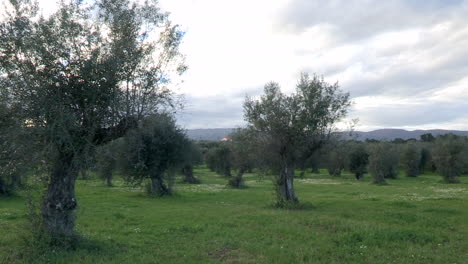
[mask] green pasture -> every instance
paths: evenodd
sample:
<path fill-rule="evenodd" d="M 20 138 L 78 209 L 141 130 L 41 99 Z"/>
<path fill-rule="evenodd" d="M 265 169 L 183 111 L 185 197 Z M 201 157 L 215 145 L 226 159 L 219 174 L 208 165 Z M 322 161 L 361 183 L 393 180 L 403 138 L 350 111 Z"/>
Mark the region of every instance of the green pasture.
<path fill-rule="evenodd" d="M 27 192 L 22 191 L 13 197 L 0 197 L 0 263 L 246 263 L 460 263 L 468 263 L 468 177 L 461 177 L 461 184 L 444 184 L 440 176 L 427 174 L 416 178 L 401 177 L 384 186 L 371 185 L 368 174 L 362 182 L 356 181 L 352 175 L 345 173 L 341 178 L 332 178 L 326 174 L 306 174 L 305 178 L 295 180 L 296 191 L 303 208 L 294 210 L 277 209 L 273 207 L 274 195 L 271 179 L 248 173 L 245 177 L 247 188 L 233 189 L 225 186 L 226 179 L 200 167 L 194 173 L 202 180 L 202 184 L 194 185 L 176 183 L 174 187 L 175 193 L 172 197 L 156 198 L 149 197 L 143 189 L 127 186 L 119 179 L 115 179 L 115 187 L 108 187 L 98 180 L 77 180 L 77 198 L 80 206 L 77 212 L 77 229 L 83 238 L 77 249 L 41 248 L 27 242 L 30 238 L 26 205 Z"/>

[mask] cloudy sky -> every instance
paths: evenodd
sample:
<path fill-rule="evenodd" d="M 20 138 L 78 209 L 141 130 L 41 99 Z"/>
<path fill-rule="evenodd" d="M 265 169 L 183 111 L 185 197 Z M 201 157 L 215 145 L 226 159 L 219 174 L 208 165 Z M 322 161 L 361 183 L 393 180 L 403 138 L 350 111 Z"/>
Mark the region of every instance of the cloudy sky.
<path fill-rule="evenodd" d="M 350 92 L 354 102 L 349 118 L 359 118 L 358 130 L 370 130 L 378 128 L 428 129 L 435 128 L 468 130 L 468 0 L 332 0 L 326 1 L 298 0 L 160 0 L 161 6 L 171 12 L 172 21 L 181 25 L 186 34 L 182 48 L 186 56 L 189 69 L 177 87 L 185 95 L 186 107 L 179 119 L 186 128 L 236 127 L 243 124 L 242 104 L 246 95 L 260 95 L 265 83 L 273 81 L 279 82 L 284 92 L 293 92 L 300 72 L 317 73 L 330 82 L 338 81 L 342 89 Z"/>
<path fill-rule="evenodd" d="M 244 125 L 242 105 L 246 95 L 253 96 L 261 94 L 265 83 L 274 81 L 280 84 L 284 92 L 293 92 L 298 78 L 301 72 L 315 73 L 323 76 L 330 83 L 339 82 L 341 89 L 350 93 L 354 103 L 349 115 L 349 120 L 359 118 L 357 130 L 365 131 L 380 128 L 430 129 L 434 128 L 468 130 L 468 0 L 257 0 L 159 0 L 162 8 L 170 12 L 172 21 L 180 25 L 186 33 L 181 49 L 185 55 L 189 69 L 181 79 L 174 82 L 173 88 L 185 96 L 185 108 L 178 117 L 181 124 L 186 128 L 229 128 Z M 39 0 L 46 13 L 54 10 L 55 0 Z"/>

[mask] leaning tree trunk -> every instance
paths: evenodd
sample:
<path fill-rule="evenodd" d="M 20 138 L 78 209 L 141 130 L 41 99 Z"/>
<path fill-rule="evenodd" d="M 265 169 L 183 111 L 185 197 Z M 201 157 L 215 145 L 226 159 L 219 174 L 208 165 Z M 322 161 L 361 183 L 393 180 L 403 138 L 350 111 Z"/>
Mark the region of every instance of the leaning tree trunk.
<path fill-rule="evenodd" d="M 150 193 L 153 194 L 160 196 L 169 195 L 171 194 L 170 190 L 165 183 L 161 173 L 153 173 L 151 176 L 151 184 Z"/>
<path fill-rule="evenodd" d="M 280 173 L 279 179 L 278 179 L 276 188 L 277 188 L 278 199 L 278 203 L 281 204 L 287 202 L 298 202 L 298 198 L 296 197 L 293 184 L 294 176 L 294 166 L 293 166 L 289 164 L 285 164 L 281 170 Z"/>
<path fill-rule="evenodd" d="M 74 154 L 63 154 L 62 152 L 55 162 L 53 169 L 51 173 L 49 185 L 43 199 L 42 209 L 43 227 L 53 238 L 70 237 L 73 235 L 74 221 L 75 223 L 74 211 L 77 206 L 77 202 L 75 198 L 75 181 L 78 174 L 78 170 L 73 162 L 74 158 Z"/>

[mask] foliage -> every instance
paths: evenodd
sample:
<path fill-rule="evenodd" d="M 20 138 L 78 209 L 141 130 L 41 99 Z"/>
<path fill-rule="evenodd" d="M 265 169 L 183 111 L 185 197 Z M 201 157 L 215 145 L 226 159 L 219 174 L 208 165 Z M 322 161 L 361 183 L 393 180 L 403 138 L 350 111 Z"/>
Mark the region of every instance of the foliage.
<path fill-rule="evenodd" d="M 327 170 L 330 176 L 341 176 L 341 172 L 345 167 L 347 156 L 347 147 L 344 141 L 340 140 L 338 139 L 331 140 L 329 144 L 325 148 L 326 155 L 325 158 L 325 162 Z"/>
<path fill-rule="evenodd" d="M 420 137 L 420 140 L 423 142 L 434 142 L 435 138 L 432 134 L 433 133 L 424 133 L 426 134 L 422 134 Z"/>
<path fill-rule="evenodd" d="M 355 177 L 357 180 L 361 180 L 366 172 L 367 172 L 367 166 L 369 162 L 369 155 L 364 146 L 364 144 L 355 142 L 347 146 L 350 148 L 349 153 L 348 163 L 348 167 L 351 172 L 355 174 Z"/>
<path fill-rule="evenodd" d="M 44 230 L 56 236 L 72 236 L 75 219 L 73 212 L 78 205 L 74 193 L 74 186 L 78 173 L 84 166 L 88 152 L 95 146 L 123 136 L 128 129 L 136 125 L 136 121 L 157 111 L 163 106 L 174 106 L 173 94 L 166 86 L 173 72 L 181 73 L 186 69 L 178 49 L 183 33 L 169 21 L 168 15 L 160 10 L 156 1 L 132 2 L 128 0 L 100 0 L 89 3 L 82 1 L 62 1 L 57 11 L 49 16 L 41 15 L 37 4 L 29 0 L 10 0 L 7 6 L 4 19 L 0 22 L 0 83 L 9 93 L 8 103 L 18 111 L 21 122 L 28 123 L 30 135 L 43 143 L 45 164 L 49 170 L 49 182 L 42 206 L 42 214 Z"/>
<path fill-rule="evenodd" d="M 350 105 L 349 94 L 340 91 L 338 84 L 331 85 L 315 75 L 311 77 L 307 74 L 302 74 L 296 88 L 296 92 L 290 95 L 282 93 L 278 84 L 273 82 L 266 84 L 264 88 L 264 93 L 259 99 L 247 98 L 244 104 L 244 117 L 250 127 L 256 134 L 257 139 L 262 149 L 262 158 L 269 161 L 268 163 L 271 169 L 277 172 L 275 183 L 279 206 L 285 202 L 298 202 L 294 191 L 293 182 L 294 169 L 297 165 L 298 157 L 308 156 L 321 147 L 327 141 L 335 123 L 345 116 Z"/>
<path fill-rule="evenodd" d="M 464 166 L 468 163 L 468 143 L 466 138 L 460 137 L 450 134 L 445 136 L 441 136 L 437 138 L 434 144 L 433 155 L 433 159 L 435 164 L 437 168 L 437 172 L 442 175 L 445 181 L 449 183 L 458 183 L 459 181 L 458 177 L 462 174 Z"/>
<path fill-rule="evenodd" d="M 124 164 L 125 178 L 127 182 L 139 185 L 146 179 L 150 179 L 149 192 L 159 196 L 171 194 L 171 190 L 173 182 L 173 170 L 183 163 L 184 151 L 189 141 L 186 137 L 185 133 L 177 126 L 173 117 L 168 114 L 162 113 L 153 115 L 144 119 L 138 128 L 130 131 L 124 139 L 124 155 L 126 159 Z"/>
<path fill-rule="evenodd" d="M 237 170 L 237 174 L 229 179 L 228 185 L 232 187 L 239 188 L 244 187 L 243 174 L 247 172 L 252 170 L 255 166 L 256 160 L 258 155 L 254 136 L 253 132 L 251 130 L 238 128 L 234 132 L 230 134 L 231 141 L 228 142 L 228 146 L 230 150 L 231 156 L 231 164 L 233 169 Z"/>
<path fill-rule="evenodd" d="M 119 138 L 97 148 L 96 153 L 96 164 L 95 166 L 97 170 L 99 177 L 100 178 L 107 183 L 108 186 L 112 186 L 113 174 L 117 168 L 118 163 L 123 159 L 122 155 L 123 149 L 123 139 Z"/>
<path fill-rule="evenodd" d="M 201 150 L 198 145 L 193 142 L 194 141 L 190 141 L 186 140 L 188 141 L 184 144 L 185 149 L 181 152 L 183 152 L 183 158 L 181 171 L 184 177 L 182 182 L 194 184 L 199 184 L 200 180 L 194 177 L 193 172 L 193 167 L 202 163 L 203 159 Z"/>
<path fill-rule="evenodd" d="M 207 152 L 206 157 L 206 162 L 209 169 L 219 174 L 229 178 L 232 176 L 231 172 L 232 162 L 232 155 L 231 150 L 227 144 L 228 143 L 220 143 L 219 146 L 212 148 Z"/>
<path fill-rule="evenodd" d="M 396 147 L 390 143 L 386 142 L 382 142 L 380 143 L 372 143 L 369 147 L 369 171 L 373 178 L 373 182 L 377 184 L 386 184 L 386 178 L 396 178 L 398 173 L 398 168 L 399 156 L 398 151 Z"/>
<path fill-rule="evenodd" d="M 407 177 L 415 177 L 420 173 L 421 159 L 421 150 L 413 143 L 407 143 L 403 151 L 402 159 L 402 163 Z"/>

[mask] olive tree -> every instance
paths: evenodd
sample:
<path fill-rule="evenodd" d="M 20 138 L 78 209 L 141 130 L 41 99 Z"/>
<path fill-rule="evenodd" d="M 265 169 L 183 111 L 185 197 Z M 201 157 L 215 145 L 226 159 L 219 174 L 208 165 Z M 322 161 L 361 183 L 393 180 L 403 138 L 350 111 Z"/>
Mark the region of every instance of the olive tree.
<path fill-rule="evenodd" d="M 299 156 L 307 156 L 302 153 L 311 154 L 316 151 L 328 140 L 336 122 L 343 118 L 347 113 L 350 103 L 349 94 L 341 91 L 337 83 L 332 85 L 315 75 L 311 77 L 307 74 L 302 74 L 297 84 L 295 93 L 288 95 L 281 92 L 280 87 L 277 83 L 271 82 L 265 85 L 263 95 L 257 99 L 247 97 L 244 106 L 244 116 L 249 126 L 256 134 L 257 139 L 263 147 L 263 157 L 270 157 L 269 166 L 276 172 L 275 183 L 279 206 L 289 202 L 298 202 L 293 185 L 294 170 Z"/>
<path fill-rule="evenodd" d="M 189 142 L 184 132 L 176 124 L 174 119 L 171 115 L 163 113 L 164 114 L 155 114 L 149 117 L 145 118 L 137 129 L 130 130 L 125 137 L 125 149 L 124 154 L 126 161 L 124 165 L 125 177 L 126 181 L 132 183 L 139 185 L 146 179 L 150 179 L 149 193 L 159 196 L 170 195 L 174 177 L 173 172 L 183 161 L 183 153 L 186 148 L 185 145 Z"/>
<path fill-rule="evenodd" d="M 347 156 L 347 148 L 345 142 L 341 140 L 336 136 L 335 137 L 325 148 L 325 153 L 324 157 L 327 170 L 330 176 L 339 177 L 342 171 L 345 167 Z"/>
<path fill-rule="evenodd" d="M 194 164 L 195 165 L 200 164 L 202 161 L 202 154 L 200 149 L 197 144 L 191 141 L 187 141 L 187 142 L 188 143 L 184 144 L 185 148 L 183 151 L 183 158 L 181 171 L 184 177 L 182 181 L 186 183 L 195 184 L 201 183 L 200 182 L 200 180 L 195 177 L 193 171 Z"/>
<path fill-rule="evenodd" d="M 75 181 L 80 170 L 83 166 L 83 160 L 91 146 L 102 144 L 124 135 L 128 129 L 135 126 L 138 120 L 158 110 L 163 105 L 172 105 L 172 93 L 166 86 L 172 73 L 182 73 L 185 69 L 178 47 L 183 35 L 177 27 L 171 24 L 166 13 L 162 12 L 155 1 L 99 0 L 88 3 L 81 1 L 63 1 L 56 12 L 48 16 L 42 16 L 38 11 L 38 4 L 32 0 L 10 0 L 4 19 L 0 23 L 0 77 L 3 88 L 11 91 L 10 103 L 18 108 L 24 122 L 28 122 L 33 136 L 37 136 L 47 151 L 45 157 L 49 172 L 48 186 L 42 202 L 42 228 L 53 237 L 72 237 L 75 220 L 73 213 L 78 204 L 75 195 Z"/>
<path fill-rule="evenodd" d="M 396 178 L 398 173 L 399 154 L 397 148 L 392 143 L 384 142 L 379 143 L 371 143 L 369 147 L 369 171 L 373 177 L 373 182 L 377 184 L 387 184 L 385 178 Z"/>
<path fill-rule="evenodd" d="M 407 144 L 403 150 L 402 161 L 406 176 L 411 177 L 416 177 L 420 172 L 421 156 L 421 152 L 417 146 L 415 144 L 411 143 L 407 143 Z"/>
<path fill-rule="evenodd" d="M 365 148 L 363 143 L 354 143 L 347 146 L 351 149 L 349 149 L 348 165 L 349 171 L 350 171 L 355 174 L 355 178 L 358 180 L 361 180 L 366 172 L 367 172 L 367 166 L 369 162 L 369 155 Z"/>
<path fill-rule="evenodd" d="M 97 170 L 99 177 L 104 181 L 105 181 L 108 186 L 112 186 L 113 174 L 117 169 L 119 161 L 123 159 L 122 154 L 123 156 L 123 141 L 121 137 L 97 148 L 96 153 L 96 162 L 95 166 Z"/>
<path fill-rule="evenodd" d="M 231 150 L 225 141 L 217 146 L 210 149 L 208 151 L 206 154 L 206 161 L 207 165 L 210 170 L 215 172 L 218 174 L 223 175 L 228 178 L 232 178 L 231 168 L 232 170 L 232 154 Z"/>
<path fill-rule="evenodd" d="M 256 146 L 254 142 L 253 132 L 247 129 L 243 129 L 239 128 L 229 135 L 232 140 L 228 144 L 231 154 L 231 160 L 232 168 L 237 170 L 237 173 L 229 179 L 228 185 L 233 187 L 238 188 L 244 187 L 243 177 L 244 173 L 248 171 L 253 169 L 255 162 L 256 150 Z"/>
<path fill-rule="evenodd" d="M 437 137 L 434 144 L 433 153 L 433 160 L 437 168 L 437 172 L 443 177 L 445 182 L 450 183 L 459 183 L 458 177 L 462 174 L 464 166 L 468 163 L 468 141 L 464 138 L 449 134 L 449 135 Z"/>

